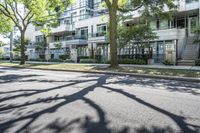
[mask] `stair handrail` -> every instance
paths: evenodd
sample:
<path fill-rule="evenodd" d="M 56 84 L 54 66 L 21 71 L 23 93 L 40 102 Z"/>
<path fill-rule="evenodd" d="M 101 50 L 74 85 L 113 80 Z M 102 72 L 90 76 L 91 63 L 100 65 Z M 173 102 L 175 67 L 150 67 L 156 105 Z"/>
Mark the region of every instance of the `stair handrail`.
<path fill-rule="evenodd" d="M 197 44 L 197 49 L 198 59 L 200 59 L 200 43 Z"/>
<path fill-rule="evenodd" d="M 181 49 L 181 54 L 180 52 L 181 60 L 183 56 L 183 52 L 186 48 L 187 42 L 188 41 L 187 37 L 184 37 L 183 41 L 183 45 Z"/>

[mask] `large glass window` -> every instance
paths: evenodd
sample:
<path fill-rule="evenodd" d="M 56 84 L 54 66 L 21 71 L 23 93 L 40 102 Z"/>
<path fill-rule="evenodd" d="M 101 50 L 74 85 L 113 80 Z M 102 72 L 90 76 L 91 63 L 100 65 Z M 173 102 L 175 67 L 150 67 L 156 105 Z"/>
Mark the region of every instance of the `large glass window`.
<path fill-rule="evenodd" d="M 181 28 L 179 29 L 184 28 L 185 28 L 186 24 L 185 22 L 185 18 L 178 18 L 177 21 L 177 28 Z"/>
<path fill-rule="evenodd" d="M 186 0 L 186 3 L 190 3 L 197 2 L 200 0 Z"/>
<path fill-rule="evenodd" d="M 55 35 L 54 38 L 55 43 L 57 41 L 63 41 L 63 36 Z"/>
<path fill-rule="evenodd" d="M 106 24 L 99 24 L 101 25 L 97 25 L 97 33 L 100 35 L 104 35 L 106 33 L 107 29 L 107 28 Z"/>
<path fill-rule="evenodd" d="M 150 24 L 151 29 L 153 30 L 157 30 L 157 22 L 155 21 L 151 21 Z"/>
<path fill-rule="evenodd" d="M 162 20 L 160 20 L 159 23 L 159 29 L 163 30 L 164 29 L 168 29 L 168 20 L 166 19 Z"/>
<path fill-rule="evenodd" d="M 78 32 L 77 30 L 79 37 L 79 38 L 83 39 L 87 39 L 88 35 L 88 27 L 85 27 L 78 29 Z"/>
<path fill-rule="evenodd" d="M 36 36 L 35 39 L 36 42 L 40 42 L 44 41 L 44 36 L 42 35 L 38 36 Z"/>

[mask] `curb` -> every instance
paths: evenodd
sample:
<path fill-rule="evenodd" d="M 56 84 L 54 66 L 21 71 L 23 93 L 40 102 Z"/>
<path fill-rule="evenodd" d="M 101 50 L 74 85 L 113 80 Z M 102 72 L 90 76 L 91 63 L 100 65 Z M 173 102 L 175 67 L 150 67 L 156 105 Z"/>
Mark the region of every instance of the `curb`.
<path fill-rule="evenodd" d="M 200 83 L 200 78 L 183 77 L 174 76 L 170 76 L 154 75 L 142 74 L 134 73 L 118 72 L 114 72 L 98 71 L 89 71 L 73 70 L 62 70 L 54 69 L 38 68 L 34 68 L 18 67 L 9 67 L 11 68 L 26 69 L 41 70 L 50 71 L 54 71 L 69 72 L 77 72 L 84 73 L 99 74 L 117 75 L 124 76 L 138 77 L 143 78 L 149 78 L 158 79 L 173 80 L 180 81 L 191 82 Z M 7 66 L 3 66 L 1 67 L 5 67 Z"/>

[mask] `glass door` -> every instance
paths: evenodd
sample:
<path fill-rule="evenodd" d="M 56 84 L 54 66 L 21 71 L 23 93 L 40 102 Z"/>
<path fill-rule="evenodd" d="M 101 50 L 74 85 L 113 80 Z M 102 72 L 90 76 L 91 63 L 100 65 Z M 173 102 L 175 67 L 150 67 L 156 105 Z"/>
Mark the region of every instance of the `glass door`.
<path fill-rule="evenodd" d="M 197 26 L 198 22 L 198 17 L 190 17 L 188 21 L 189 21 L 188 24 L 188 28 L 189 36 L 194 36 L 194 32 L 193 31 L 196 26 Z"/>
<path fill-rule="evenodd" d="M 162 63 L 164 60 L 164 56 L 165 58 L 164 53 L 165 49 L 164 48 L 164 42 L 155 42 L 157 43 L 153 44 L 153 58 L 155 63 Z"/>

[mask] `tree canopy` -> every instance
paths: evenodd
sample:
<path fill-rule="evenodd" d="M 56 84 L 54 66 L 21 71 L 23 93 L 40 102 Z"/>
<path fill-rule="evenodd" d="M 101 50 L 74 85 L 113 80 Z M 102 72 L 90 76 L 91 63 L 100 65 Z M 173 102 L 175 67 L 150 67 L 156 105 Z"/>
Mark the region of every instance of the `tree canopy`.
<path fill-rule="evenodd" d="M 64 11 L 64 10 L 71 2 L 71 0 L 1 0 L 0 3 L 0 17 L 1 19 L 6 21 L 0 21 L 0 32 L 6 33 L 7 32 L 11 30 L 12 30 L 13 26 L 17 27 L 19 30 L 21 34 L 21 44 L 20 48 L 21 52 L 21 60 L 20 64 L 24 64 L 25 62 L 25 33 L 28 26 L 31 23 L 35 25 L 40 26 L 46 25 L 49 26 L 56 23 L 60 14 Z"/>
<path fill-rule="evenodd" d="M 119 26 L 118 29 L 118 43 L 119 47 L 123 47 L 129 44 L 134 44 L 138 46 L 138 48 L 142 47 L 143 46 L 148 43 L 148 42 L 153 40 L 157 38 L 157 37 L 156 33 L 153 32 L 149 25 L 145 24 L 136 24 L 138 25 L 130 26 Z"/>
<path fill-rule="evenodd" d="M 140 15 L 147 18 L 150 17 L 155 16 L 159 17 L 163 12 L 166 6 L 166 12 L 168 9 L 168 13 L 167 14 L 174 10 L 177 6 L 173 3 L 176 1 L 179 1 L 177 0 L 104 0 L 105 4 L 108 9 L 109 15 L 109 39 L 110 45 L 111 61 L 111 67 L 116 67 L 118 66 L 117 51 L 117 28 L 117 16 L 118 12 L 122 12 L 125 13 L 135 11 L 139 11 L 137 12 L 141 14 Z M 134 14 L 130 14 L 133 16 L 134 16 Z"/>

